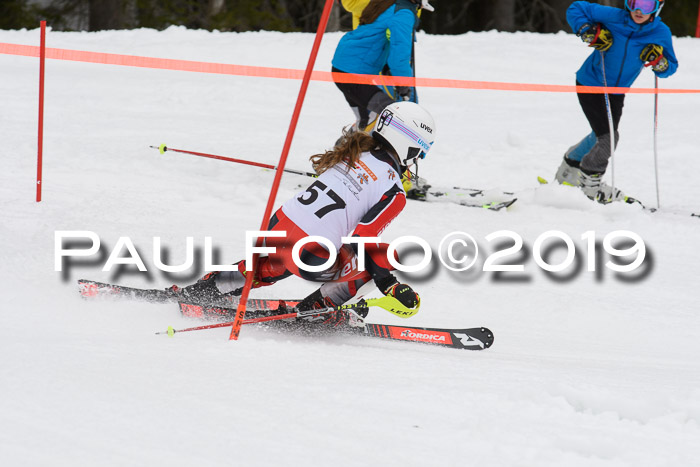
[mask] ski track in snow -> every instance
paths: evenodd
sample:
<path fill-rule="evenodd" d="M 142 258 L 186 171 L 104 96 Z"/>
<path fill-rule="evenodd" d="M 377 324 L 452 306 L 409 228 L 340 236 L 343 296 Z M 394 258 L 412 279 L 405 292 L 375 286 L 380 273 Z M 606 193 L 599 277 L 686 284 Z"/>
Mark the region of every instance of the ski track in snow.
<path fill-rule="evenodd" d="M 419 173 L 435 185 L 523 190 L 510 212 L 493 212 L 443 203 L 411 203 L 383 235 L 387 241 L 408 234 L 424 237 L 434 248 L 451 231 L 465 231 L 476 237 L 484 252 L 494 251 L 485 236 L 503 229 L 519 233 L 528 248 L 519 281 L 497 280 L 491 272 L 452 273 L 438 265 L 426 279 L 408 278 L 422 296 L 423 308 L 410 322 L 417 326 L 489 326 L 497 337 L 491 350 L 471 352 L 345 336 L 310 338 L 245 327 L 238 342 L 228 342 L 228 329 L 188 333 L 169 339 L 153 332 L 196 325 L 170 305 L 80 300 L 74 280 L 82 277 L 134 286 L 166 287 L 173 280 L 154 270 L 152 238 L 160 235 L 174 265 L 185 260 L 185 237 L 193 236 L 197 247 L 210 235 L 224 263 L 243 258 L 244 231 L 258 228 L 274 174 L 258 168 L 148 149 L 157 144 L 274 164 L 279 158 L 300 82 L 167 71 L 49 60 L 47 64 L 43 202 L 35 203 L 38 60 L 0 54 L 0 150 L 5 169 L 0 172 L 2 304 L 0 308 L 0 457 L 5 465 L 325 465 L 635 466 L 694 465 L 700 456 L 700 327 L 697 315 L 698 219 L 672 213 L 700 211 L 696 140 L 698 95 L 660 95 L 659 160 L 662 212 L 651 214 L 633 205 L 600 206 L 587 201 L 578 191 L 558 186 L 535 187 L 538 174 L 551 179 L 565 150 L 590 131 L 574 94 L 420 89 L 421 102 L 435 116 L 438 140 Z M 574 73 L 589 52 L 572 34 L 484 33 L 449 36 L 418 35 L 418 76 L 491 81 L 574 85 Z M 310 34 L 204 32 L 174 27 L 161 32 L 146 30 L 48 34 L 48 47 L 258 66 L 304 68 L 313 39 Z M 652 139 L 653 96 L 627 96 L 615 161 L 615 183 L 630 195 L 655 205 Z M 287 165 L 309 171 L 308 157 L 329 147 L 353 117 L 340 92 L 331 83 L 311 82 Z M 61 273 L 54 271 L 54 231 L 85 230 L 97 232 L 107 255 L 122 235 L 131 237 L 152 273 L 102 273 L 105 257 Z M 595 231 L 598 240 L 616 229 L 639 233 L 648 247 L 650 271 L 644 279 L 625 281 L 599 263 L 599 273 L 586 272 L 584 232 Z M 555 281 L 538 269 L 530 253 L 537 236 L 551 229 L 572 237 L 583 266 L 567 280 Z M 660 87 L 696 88 L 700 71 L 700 41 L 676 38 L 679 72 Z M 292 277 L 251 296 L 304 296 L 316 287 Z M 39 31 L 0 31 L 0 42 L 38 45 Z M 304 176 L 284 175 L 277 205 L 308 184 Z M 340 33 L 324 37 L 315 69 L 327 70 Z M 400 324 L 400 319 L 373 309 L 367 320 Z M 645 69 L 635 86 L 653 87 L 653 76 Z M 180 285 L 194 281 L 197 272 L 176 278 Z M 564 260 L 559 249 L 550 262 Z"/>

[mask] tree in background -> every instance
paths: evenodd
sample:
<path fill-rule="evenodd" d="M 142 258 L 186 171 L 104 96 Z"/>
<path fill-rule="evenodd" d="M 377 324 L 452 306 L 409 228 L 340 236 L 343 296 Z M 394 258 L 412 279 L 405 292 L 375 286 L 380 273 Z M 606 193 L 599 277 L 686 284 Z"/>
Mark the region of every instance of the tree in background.
<path fill-rule="evenodd" d="M 192 29 L 201 29 L 239 32 L 260 30 L 291 31 L 296 30 L 293 18 L 288 10 L 286 0 L 167 0 L 163 1 L 143 0 L 135 0 L 137 5 L 136 20 L 140 27 L 163 29 L 172 25 L 182 25 Z"/>
<path fill-rule="evenodd" d="M 44 6 L 29 5 L 26 0 L 1 0 L 0 5 L 0 29 L 35 28 L 40 19 L 45 19 L 54 30 L 79 30 L 128 29 L 140 27 L 164 29 L 172 25 L 181 25 L 189 28 L 240 32 L 244 31 L 267 30 L 315 32 L 326 0 L 44 0 Z M 569 30 L 565 18 L 565 13 L 572 0 L 432 0 L 436 12 L 422 16 L 421 29 L 433 34 L 460 34 L 470 31 L 527 31 L 545 33 Z M 699 0 L 668 0 L 662 16 L 677 36 L 695 35 Z M 328 31 L 350 30 L 351 18 L 336 1 L 329 24 Z M 623 0 L 600 0 L 596 3 L 620 7 L 624 5 Z"/>
<path fill-rule="evenodd" d="M 294 18 L 288 7 L 288 1 L 284 0 L 219 0 L 220 6 L 210 17 L 210 21 L 213 28 L 223 31 L 232 31 L 271 30 L 287 32 L 301 30 L 296 27 Z M 320 20 L 320 13 L 316 18 Z"/>
<path fill-rule="evenodd" d="M 38 15 L 36 11 L 36 7 L 30 7 L 26 5 L 26 1 L 22 0 L 3 0 L 0 3 L 0 29 L 11 29 L 34 28 L 38 26 Z"/>
<path fill-rule="evenodd" d="M 426 32 L 436 34 L 459 34 L 471 31 L 497 30 L 502 31 L 527 31 L 543 33 L 554 33 L 562 30 L 570 32 L 566 19 L 566 10 L 573 0 L 434 0 L 435 12 L 424 16 L 423 28 Z M 668 0 L 662 14 L 665 23 L 669 25 L 677 36 L 694 35 L 698 13 L 698 0 Z M 592 2 L 610 6 L 624 8 L 624 0 L 600 0 Z"/>

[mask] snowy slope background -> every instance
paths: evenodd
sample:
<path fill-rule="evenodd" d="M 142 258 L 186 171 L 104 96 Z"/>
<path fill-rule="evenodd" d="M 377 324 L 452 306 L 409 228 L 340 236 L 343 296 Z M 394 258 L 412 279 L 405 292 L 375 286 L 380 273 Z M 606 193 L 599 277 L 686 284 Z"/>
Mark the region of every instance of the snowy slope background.
<path fill-rule="evenodd" d="M 228 328 L 184 334 L 168 339 L 153 332 L 199 324 L 181 317 L 176 306 L 126 302 L 85 302 L 78 295 L 75 280 L 83 277 L 135 286 L 163 287 L 190 283 L 200 271 L 170 279 L 153 268 L 153 237 L 160 236 L 173 265 L 185 260 L 185 238 L 192 235 L 198 248 L 209 235 L 226 263 L 243 257 L 244 231 L 258 229 L 274 173 L 257 168 L 148 149 L 159 144 L 276 164 L 301 82 L 52 61 L 47 63 L 43 202 L 35 203 L 38 59 L 0 54 L 0 218 L 0 356 L 0 457 L 5 465 L 317 465 L 638 466 L 693 465 L 700 456 L 700 320 L 697 315 L 700 219 L 674 213 L 700 212 L 697 94 L 660 96 L 659 160 L 662 213 L 651 214 L 631 205 L 599 206 L 587 201 L 578 191 L 552 185 L 535 190 L 537 174 L 552 178 L 565 150 L 590 131 L 574 94 L 420 89 L 421 102 L 436 117 L 437 141 L 420 174 L 436 185 L 525 190 L 510 212 L 493 212 L 441 203 L 411 203 L 383 235 L 387 241 L 408 234 L 422 236 L 435 248 L 446 234 L 460 229 L 476 237 L 485 252 L 494 250 L 484 237 L 503 228 L 520 234 L 529 248 L 543 231 L 560 230 L 578 245 L 577 257 L 585 262 L 584 232 L 595 231 L 597 240 L 620 228 L 638 233 L 650 252 L 646 278 L 624 281 L 598 263 L 598 272 L 574 271 L 567 280 L 554 281 L 537 268 L 531 254 L 513 257 L 525 264 L 524 281 L 496 281 L 492 273 L 453 274 L 438 265 L 428 280 L 408 279 L 422 295 L 423 309 L 409 322 L 418 326 L 489 326 L 497 336 L 493 348 L 482 352 L 458 351 L 414 344 L 338 336 L 313 339 L 245 327 L 238 342 L 228 342 Z M 418 35 L 418 76 L 476 80 L 572 85 L 575 71 L 589 52 L 572 34 L 484 33 L 449 36 Z M 162 32 L 146 30 L 48 34 L 48 47 L 225 63 L 304 69 L 313 39 L 311 34 L 203 32 L 174 27 Z M 631 195 L 655 205 L 652 139 L 653 96 L 627 96 L 615 164 L 616 184 Z M 308 171 L 308 157 L 331 146 L 353 115 L 333 83 L 311 82 L 287 166 Z M 152 272 L 117 275 L 100 271 L 106 257 L 63 274 L 54 270 L 54 231 L 87 229 L 100 235 L 106 255 L 122 235 L 132 239 Z M 700 40 L 681 37 L 674 42 L 681 69 L 661 87 L 698 88 L 700 72 Z M 316 287 L 292 277 L 251 296 L 301 297 Z M 315 69 L 327 71 L 340 34 L 325 35 Z M 0 42 L 39 45 L 36 31 L 0 31 Z M 284 175 L 278 205 L 308 183 L 304 177 Z M 402 320 L 373 309 L 368 321 L 398 324 Z M 653 88 L 653 74 L 645 70 L 635 85 Z"/>

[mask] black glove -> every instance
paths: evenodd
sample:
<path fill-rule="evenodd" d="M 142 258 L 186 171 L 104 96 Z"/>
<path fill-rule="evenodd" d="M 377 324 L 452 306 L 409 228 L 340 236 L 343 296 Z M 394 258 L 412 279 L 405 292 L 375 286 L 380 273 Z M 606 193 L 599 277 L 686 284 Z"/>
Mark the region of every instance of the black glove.
<path fill-rule="evenodd" d="M 396 86 L 395 89 L 397 96 L 397 100 L 402 101 L 408 101 L 410 100 L 411 92 L 411 87 L 405 86 Z"/>
<path fill-rule="evenodd" d="M 611 32 L 607 29 L 603 27 L 600 23 L 590 24 L 586 23 L 577 32 L 577 36 L 581 37 L 582 41 L 602 52 L 608 50 L 611 46 L 613 42 L 613 38 Z"/>
<path fill-rule="evenodd" d="M 420 297 L 411 287 L 406 284 L 399 283 L 393 276 L 390 276 L 384 280 L 380 280 L 377 285 L 384 294 L 388 296 L 392 296 L 397 299 L 400 303 L 408 308 L 414 308 L 420 303 Z"/>
<path fill-rule="evenodd" d="M 406 198 L 416 200 L 425 201 L 430 187 L 432 187 L 424 179 L 417 177 L 413 178 L 412 174 L 407 170 L 402 176 L 402 183 L 406 194 Z"/>
<path fill-rule="evenodd" d="M 639 58 L 645 63 L 645 67 L 651 66 L 653 71 L 658 72 L 664 72 L 668 67 L 668 60 L 663 55 L 663 47 L 656 44 L 648 44 L 642 51 Z"/>
<path fill-rule="evenodd" d="M 408 199 L 422 201 L 426 201 L 427 197 L 426 196 L 427 192 L 417 188 L 412 188 L 406 192 L 406 198 Z"/>

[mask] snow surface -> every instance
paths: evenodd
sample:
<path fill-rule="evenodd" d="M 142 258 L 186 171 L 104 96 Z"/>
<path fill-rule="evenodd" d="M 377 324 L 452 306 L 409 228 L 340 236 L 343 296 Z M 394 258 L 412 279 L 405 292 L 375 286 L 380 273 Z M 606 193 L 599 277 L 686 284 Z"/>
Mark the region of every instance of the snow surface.
<path fill-rule="evenodd" d="M 295 465 L 696 466 L 700 457 L 700 320 L 697 313 L 699 219 L 681 214 L 700 210 L 697 95 L 660 95 L 659 161 L 662 213 L 651 214 L 627 205 L 602 206 L 589 202 L 577 190 L 553 185 L 535 189 L 537 175 L 552 178 L 565 150 L 590 131 L 574 94 L 420 88 L 421 103 L 435 115 L 438 139 L 420 174 L 436 185 L 524 190 L 510 212 L 494 212 L 448 204 L 412 202 L 383 235 L 387 241 L 409 234 L 423 237 L 435 248 L 450 231 L 462 230 L 476 237 L 484 253 L 496 250 L 484 237 L 503 228 L 519 233 L 529 249 L 507 259 L 526 264 L 518 282 L 478 270 L 456 275 L 436 263 L 428 279 L 406 278 L 422 295 L 423 307 L 410 323 L 417 326 L 490 327 L 497 338 L 491 350 L 472 352 L 346 336 L 310 338 L 245 327 L 238 342 L 228 342 L 228 328 L 188 333 L 170 339 L 153 332 L 199 324 L 181 317 L 175 306 L 125 302 L 85 302 L 78 295 L 75 280 L 83 277 L 135 286 L 163 287 L 193 282 L 200 270 L 170 278 L 153 268 L 153 237 L 160 236 L 173 264 L 184 261 L 187 235 L 199 246 L 211 235 L 224 263 L 242 258 L 244 232 L 259 227 L 274 174 L 258 168 L 172 153 L 163 156 L 147 146 L 159 144 L 275 164 L 279 158 L 300 82 L 167 71 L 50 60 L 47 64 L 43 202 L 35 203 L 38 60 L 0 54 L 1 254 L 0 372 L 0 457 L 3 465 Z M 573 85 L 575 71 L 589 52 L 574 35 L 484 32 L 453 36 L 420 35 L 417 53 L 419 77 Z M 248 65 L 305 68 L 313 38 L 310 34 L 204 32 L 174 27 L 161 32 L 146 30 L 47 34 L 49 47 Z M 628 193 L 654 206 L 652 95 L 627 96 L 615 166 L 616 183 Z M 287 166 L 308 171 L 308 157 L 330 146 L 353 117 L 340 92 L 329 82 L 311 82 Z M 586 272 L 584 232 L 594 231 L 598 240 L 620 228 L 638 233 L 647 245 L 646 275 L 613 273 L 599 262 L 597 272 Z M 560 230 L 573 238 L 582 267 L 549 278 L 536 266 L 531 253 L 536 237 L 549 230 Z M 101 236 L 104 256 L 63 273 L 54 271 L 54 233 L 58 230 L 88 230 Z M 681 69 L 661 87 L 698 88 L 700 72 L 700 40 L 681 38 L 674 40 Z M 150 269 L 148 274 L 101 272 L 106 257 L 121 236 L 131 237 Z M 292 277 L 251 296 L 302 296 L 316 287 Z M 38 45 L 39 32 L 0 30 L 0 42 Z M 327 70 L 340 33 L 325 36 L 315 69 Z M 309 182 L 303 177 L 284 175 L 278 205 Z M 401 319 L 373 309 L 368 321 L 400 324 Z M 652 73 L 644 71 L 636 86 L 653 87 Z M 564 259 L 559 249 L 550 262 Z"/>

